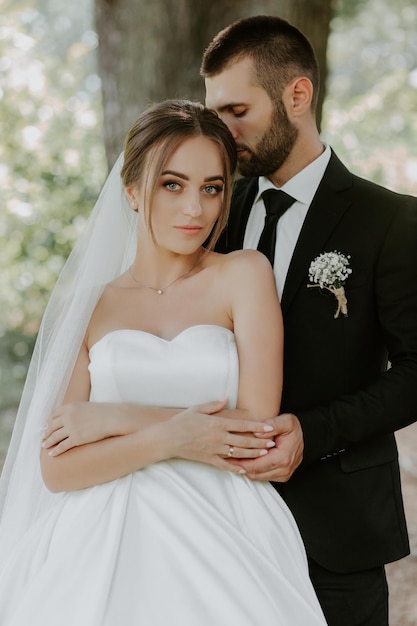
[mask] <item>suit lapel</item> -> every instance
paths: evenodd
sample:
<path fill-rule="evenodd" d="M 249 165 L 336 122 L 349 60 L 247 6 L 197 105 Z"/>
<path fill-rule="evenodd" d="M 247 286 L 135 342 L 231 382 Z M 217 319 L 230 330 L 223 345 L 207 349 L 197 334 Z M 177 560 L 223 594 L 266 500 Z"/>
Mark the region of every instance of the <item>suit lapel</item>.
<path fill-rule="evenodd" d="M 333 153 L 328 166 L 309 209 L 292 256 L 288 271 L 281 302 L 283 314 L 287 312 L 299 288 L 307 286 L 308 278 L 308 269 L 312 261 L 320 254 L 325 251 L 326 244 L 330 236 L 350 205 L 350 201 L 343 196 L 341 192 L 352 185 L 352 176 Z"/>

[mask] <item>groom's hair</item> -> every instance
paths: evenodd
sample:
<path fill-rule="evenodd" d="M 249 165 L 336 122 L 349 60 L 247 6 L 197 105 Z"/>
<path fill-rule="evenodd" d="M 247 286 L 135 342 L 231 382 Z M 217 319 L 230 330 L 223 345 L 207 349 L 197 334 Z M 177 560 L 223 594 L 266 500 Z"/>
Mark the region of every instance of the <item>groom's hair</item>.
<path fill-rule="evenodd" d="M 253 62 L 254 74 L 253 78 L 257 84 L 264 88 L 272 100 L 280 99 L 285 86 L 295 78 L 305 76 L 309 78 L 313 86 L 312 110 L 316 108 L 320 83 L 318 63 L 312 45 L 301 31 L 284 19 L 274 16 L 261 15 L 237 20 L 218 33 L 211 42 L 203 54 L 200 73 L 204 78 L 218 75 L 233 64 L 246 58 L 250 58 Z"/>

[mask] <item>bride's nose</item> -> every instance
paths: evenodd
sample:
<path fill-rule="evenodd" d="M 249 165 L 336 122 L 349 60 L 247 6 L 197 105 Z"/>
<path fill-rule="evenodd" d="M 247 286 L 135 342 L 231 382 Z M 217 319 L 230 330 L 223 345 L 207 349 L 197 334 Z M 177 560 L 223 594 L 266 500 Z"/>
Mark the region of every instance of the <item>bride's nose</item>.
<path fill-rule="evenodd" d="M 200 193 L 196 192 L 191 194 L 186 200 L 184 204 L 183 210 L 184 214 L 189 215 L 193 217 L 199 216 L 201 214 L 202 210 L 200 199 Z"/>

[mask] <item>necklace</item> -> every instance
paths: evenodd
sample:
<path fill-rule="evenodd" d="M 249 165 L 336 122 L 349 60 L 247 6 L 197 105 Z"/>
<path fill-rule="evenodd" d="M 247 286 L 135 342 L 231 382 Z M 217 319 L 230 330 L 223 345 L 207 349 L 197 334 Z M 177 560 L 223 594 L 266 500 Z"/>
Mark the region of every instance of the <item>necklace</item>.
<path fill-rule="evenodd" d="M 163 295 L 168 288 L 181 279 L 184 278 L 192 272 L 196 268 L 200 261 L 200 259 L 198 259 L 197 263 L 193 265 L 190 269 L 182 274 L 165 286 L 161 288 L 156 288 L 138 281 L 135 277 L 132 272 L 132 266 L 128 267 L 128 272 L 133 281 L 141 287 L 150 289 L 154 291 L 159 295 Z"/>

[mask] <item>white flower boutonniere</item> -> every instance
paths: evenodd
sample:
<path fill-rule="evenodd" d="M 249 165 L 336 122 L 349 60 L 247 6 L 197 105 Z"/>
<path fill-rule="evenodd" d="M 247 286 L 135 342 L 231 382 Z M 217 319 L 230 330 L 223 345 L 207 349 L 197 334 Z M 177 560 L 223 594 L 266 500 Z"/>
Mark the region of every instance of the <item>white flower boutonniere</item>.
<path fill-rule="evenodd" d="M 346 256 L 338 252 L 334 251 L 321 254 L 312 261 L 309 268 L 309 276 L 310 282 L 316 284 L 308 284 L 307 287 L 317 287 L 328 290 L 335 295 L 338 305 L 334 318 L 338 318 L 340 312 L 347 317 L 347 299 L 345 293 L 344 285 L 346 280 L 353 271 L 349 266 L 349 262 L 350 256 Z"/>

